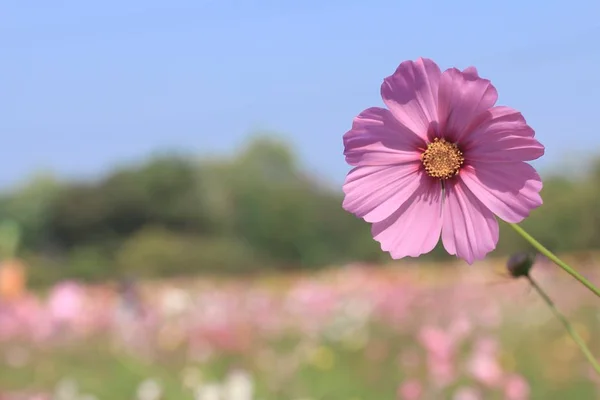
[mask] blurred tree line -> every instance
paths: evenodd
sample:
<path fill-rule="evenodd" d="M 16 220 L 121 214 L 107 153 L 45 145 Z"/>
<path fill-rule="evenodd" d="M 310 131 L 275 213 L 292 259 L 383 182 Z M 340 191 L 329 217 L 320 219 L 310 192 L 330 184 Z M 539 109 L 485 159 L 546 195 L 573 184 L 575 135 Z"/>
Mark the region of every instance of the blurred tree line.
<path fill-rule="evenodd" d="M 142 164 L 117 169 L 101 180 L 86 182 L 60 182 L 50 176 L 39 176 L 23 186 L 0 196 L 0 220 L 12 220 L 19 225 L 22 239 L 17 253 L 30 264 L 30 274 L 34 283 L 43 283 L 66 277 L 94 280 L 130 275 L 141 276 L 164 276 L 200 273 L 234 273 L 281 269 L 316 268 L 359 261 L 375 263 L 390 260 L 371 237 L 369 225 L 341 209 L 342 194 L 340 188 L 333 188 L 304 173 L 290 147 L 274 138 L 258 137 L 230 159 L 198 159 L 184 155 L 172 154 L 154 157 Z M 600 212 L 596 206 L 600 197 L 600 161 L 588 175 L 575 179 L 556 176 L 545 179 L 543 207 L 535 212 L 523 225 L 537 238 L 556 251 L 573 251 L 600 247 Z M 496 253 L 505 254 L 525 247 L 525 243 L 502 224 L 501 241 Z M 439 245 L 428 258 L 436 260 L 451 260 Z"/>

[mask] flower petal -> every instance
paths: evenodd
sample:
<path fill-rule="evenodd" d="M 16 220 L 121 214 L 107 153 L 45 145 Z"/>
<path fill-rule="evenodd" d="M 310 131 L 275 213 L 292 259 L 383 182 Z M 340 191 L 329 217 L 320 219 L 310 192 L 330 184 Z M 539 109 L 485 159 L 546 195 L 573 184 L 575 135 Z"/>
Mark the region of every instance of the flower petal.
<path fill-rule="evenodd" d="M 462 71 L 465 76 L 467 76 L 471 78 L 479 78 L 478 72 L 476 68 L 477 67 L 471 66 Z"/>
<path fill-rule="evenodd" d="M 498 223 L 492 212 L 480 202 L 476 196 L 458 179 L 446 180 L 443 216 L 442 240 L 445 249 L 451 254 L 463 259 L 471 265 L 474 260 L 483 259 L 489 252 L 495 248 L 499 238 L 499 230 Z"/>
<path fill-rule="evenodd" d="M 528 216 L 533 209 L 543 204 L 540 194 L 543 185 L 539 176 L 532 166 L 523 162 L 494 164 L 481 162 L 477 162 L 463 168 L 459 177 L 474 195 L 491 211 L 503 220 L 512 223 L 518 223 Z"/>
<path fill-rule="evenodd" d="M 441 76 L 439 86 L 438 111 L 440 134 L 447 139 L 457 142 L 469 131 L 472 123 L 481 113 L 494 106 L 498 96 L 495 88 L 489 80 L 480 78 L 475 70 L 471 69 L 462 72 L 455 68 L 445 70 Z"/>
<path fill-rule="evenodd" d="M 381 243 L 382 250 L 390 252 L 391 258 L 398 259 L 408 256 L 416 257 L 429 252 L 433 249 L 439 240 L 442 224 L 442 195 L 441 184 L 427 176 L 424 172 L 419 172 L 419 187 L 408 200 L 391 215 L 386 219 L 373 224 L 372 231 L 374 239 Z"/>
<path fill-rule="evenodd" d="M 467 161 L 500 162 L 531 161 L 540 157 L 544 154 L 544 146 L 534 138 L 535 132 L 526 122 L 521 113 L 509 107 L 499 106 L 490 109 L 480 116 L 480 123 L 470 133 L 463 137 L 462 147 Z"/>
<path fill-rule="evenodd" d="M 420 183 L 419 173 L 420 163 L 412 163 L 393 166 L 362 166 L 354 168 L 348 175 L 343 188 L 345 195 L 343 202 L 343 208 L 368 222 L 379 222 L 388 217 L 401 207 L 414 193 Z"/>
<path fill-rule="evenodd" d="M 381 94 L 384 102 L 397 120 L 413 132 L 426 140 L 430 123 L 437 120 L 438 89 L 441 72 L 438 66 L 431 59 L 421 58 L 415 61 L 406 61 L 400 64 L 394 74 L 384 79 L 381 89 Z"/>
<path fill-rule="evenodd" d="M 424 148 L 425 144 L 423 140 L 403 126 L 394 118 L 390 111 L 382 108 L 374 107 L 364 111 L 354 119 L 352 129 L 345 134 L 343 139 L 345 148 L 344 153 L 348 164 L 355 166 L 378 165 L 390 165 L 419 160 L 421 153 L 420 149 Z"/>

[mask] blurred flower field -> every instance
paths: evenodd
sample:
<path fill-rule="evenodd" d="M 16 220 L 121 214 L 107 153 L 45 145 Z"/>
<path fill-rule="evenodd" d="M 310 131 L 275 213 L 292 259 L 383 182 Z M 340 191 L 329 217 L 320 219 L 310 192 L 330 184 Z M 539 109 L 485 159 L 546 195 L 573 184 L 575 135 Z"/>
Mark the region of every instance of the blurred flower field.
<path fill-rule="evenodd" d="M 525 283 L 500 276 L 501 266 L 488 261 L 470 267 L 460 264 L 439 268 L 406 263 L 384 269 L 353 265 L 314 274 L 277 275 L 231 280 L 223 278 L 147 282 L 118 289 L 113 285 L 86 286 L 66 281 L 41 294 L 26 294 L 0 303 L 0 400 L 184 399 L 207 400 L 297 400 L 450 399 L 455 400 L 600 399 L 600 384 L 588 369 L 587 364 L 560 325 Z M 568 314 L 596 354 L 600 352 L 600 323 L 594 298 L 549 265 L 537 265 L 533 274 L 548 290 L 561 310 Z M 590 260 L 580 268 L 589 275 L 597 261 Z"/>

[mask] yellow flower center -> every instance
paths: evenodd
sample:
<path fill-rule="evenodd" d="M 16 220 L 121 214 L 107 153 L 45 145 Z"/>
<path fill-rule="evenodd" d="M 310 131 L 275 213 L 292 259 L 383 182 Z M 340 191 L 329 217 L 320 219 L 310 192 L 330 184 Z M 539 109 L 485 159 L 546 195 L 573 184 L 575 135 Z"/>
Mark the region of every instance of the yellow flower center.
<path fill-rule="evenodd" d="M 464 158 L 462 153 L 456 144 L 448 142 L 445 139 L 435 138 L 433 142 L 429 143 L 426 150 L 421 156 L 422 162 L 428 175 L 434 178 L 443 179 L 448 179 L 458 174 L 459 171 L 464 162 Z"/>

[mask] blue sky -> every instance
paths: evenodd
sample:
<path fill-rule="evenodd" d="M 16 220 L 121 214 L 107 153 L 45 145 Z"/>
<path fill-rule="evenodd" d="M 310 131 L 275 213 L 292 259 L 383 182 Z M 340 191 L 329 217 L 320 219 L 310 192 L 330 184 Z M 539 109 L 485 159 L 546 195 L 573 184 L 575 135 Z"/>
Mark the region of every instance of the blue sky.
<path fill-rule="evenodd" d="M 442 68 L 475 65 L 483 76 L 491 79 L 500 92 L 500 103 L 520 109 L 547 148 L 546 157 L 536 165 L 545 168 L 576 153 L 600 151 L 600 133 L 596 119 L 600 113 L 600 21 L 600 2 L 589 0 L 531 2 L 507 0 L 501 2 L 465 1 L 212 0 L 164 1 L 143 0 L 53 1 L 4 0 L 0 6 L 0 124 L 1 150 L 0 187 L 16 183 L 40 170 L 50 169 L 66 177 L 94 176 L 119 163 L 129 162 L 163 149 L 181 149 L 204 153 L 228 153 L 241 146 L 253 131 L 278 131 L 294 144 L 308 169 L 333 182 L 341 182 L 348 169 L 343 160 L 341 138 L 358 112 L 372 105 L 380 105 L 379 89 L 382 79 L 393 71 L 402 60 L 425 56 L 435 59 Z"/>

